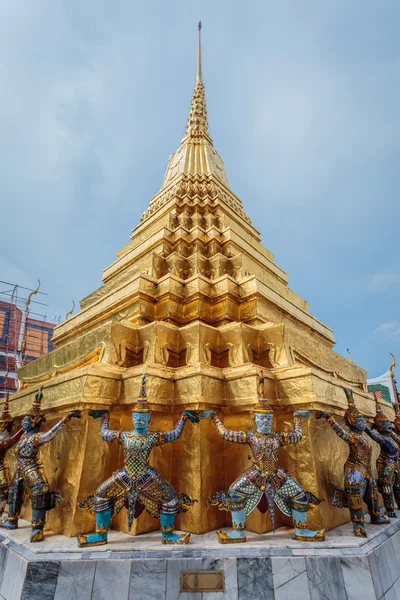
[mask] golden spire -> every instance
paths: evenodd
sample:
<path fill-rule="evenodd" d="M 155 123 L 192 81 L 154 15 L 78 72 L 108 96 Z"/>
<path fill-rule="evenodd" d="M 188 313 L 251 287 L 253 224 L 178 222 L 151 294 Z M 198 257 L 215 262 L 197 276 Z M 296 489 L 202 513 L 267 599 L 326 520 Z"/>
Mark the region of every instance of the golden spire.
<path fill-rule="evenodd" d="M 196 82 L 201 82 L 202 80 L 201 67 L 201 30 L 202 26 L 201 21 L 199 21 L 198 26 L 198 44 L 197 65 L 197 71 Z"/>
<path fill-rule="evenodd" d="M 209 132 L 208 125 L 204 86 L 202 77 L 201 36 L 202 25 L 199 21 L 198 28 L 198 34 L 196 78 L 185 134 L 178 149 L 170 157 L 169 162 L 160 191 L 151 199 L 149 207 L 142 216 L 142 221 L 150 216 L 171 197 L 171 193 L 176 189 L 181 193 L 185 193 L 189 196 L 189 190 L 196 196 L 199 191 L 199 185 L 203 186 L 201 189 L 202 193 L 213 193 L 215 198 L 216 190 L 215 185 L 220 185 L 221 198 L 229 205 L 230 209 L 239 214 L 241 218 L 250 224 L 250 219 L 243 210 L 241 201 L 230 190 L 222 158 L 214 148 Z"/>
<path fill-rule="evenodd" d="M 209 135 L 207 117 L 204 86 L 202 79 L 201 56 L 201 22 L 198 23 L 198 49 L 197 60 L 196 83 L 195 85 L 190 108 L 186 130 L 186 136 L 194 137 L 196 138 L 206 136 L 208 141 L 212 143 L 211 139 Z"/>

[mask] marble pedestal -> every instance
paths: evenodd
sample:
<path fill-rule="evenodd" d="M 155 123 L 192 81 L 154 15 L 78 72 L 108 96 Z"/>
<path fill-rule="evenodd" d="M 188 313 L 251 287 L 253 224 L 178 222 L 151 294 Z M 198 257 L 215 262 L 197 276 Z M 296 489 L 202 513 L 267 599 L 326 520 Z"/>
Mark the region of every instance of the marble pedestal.
<path fill-rule="evenodd" d="M 350 523 L 328 533 L 325 543 L 300 543 L 292 539 L 293 529 L 280 527 L 276 532 L 261 535 L 250 533 L 246 544 L 223 546 L 217 543 L 215 533 L 193 535 L 189 546 L 163 546 L 160 542 L 160 532 L 154 532 L 134 537 L 120 532 L 111 532 L 106 547 L 79 549 L 76 539 L 47 532 L 45 542 L 37 544 L 28 543 L 30 528 L 28 523 L 21 521 L 19 529 L 13 532 L 0 531 L 0 597 L 10 600 L 94 600 L 147 600 L 218 600 L 400 600 L 400 519 L 393 519 L 391 524 L 386 526 L 367 525 L 368 539 L 363 541 L 352 536 Z M 217 593 L 194 593 L 180 592 L 180 572 L 191 570 L 223 570 L 225 574 L 225 591 Z"/>

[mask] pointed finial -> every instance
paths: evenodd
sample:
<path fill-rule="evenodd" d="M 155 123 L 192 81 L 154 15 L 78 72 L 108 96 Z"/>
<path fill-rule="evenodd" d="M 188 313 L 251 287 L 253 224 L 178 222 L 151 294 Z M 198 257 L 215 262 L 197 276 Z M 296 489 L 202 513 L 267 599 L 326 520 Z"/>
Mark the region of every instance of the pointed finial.
<path fill-rule="evenodd" d="M 258 407 L 253 410 L 254 414 L 273 414 L 273 411 L 269 404 L 268 400 L 266 396 L 265 387 L 264 376 L 261 370 L 258 377 Z"/>
<path fill-rule="evenodd" d="M 0 422 L 3 426 L 4 423 L 5 425 L 12 421 L 13 421 L 13 419 L 10 414 L 9 409 L 9 393 L 7 390 L 3 407 L 1 414 Z"/>
<path fill-rule="evenodd" d="M 32 412 L 35 413 L 39 414 L 41 411 L 41 405 L 43 397 L 43 386 L 41 386 L 38 391 L 35 395 L 34 400 L 32 404 Z"/>
<path fill-rule="evenodd" d="M 202 26 L 201 21 L 199 21 L 198 26 L 198 44 L 197 65 L 197 69 L 196 82 L 198 82 L 202 81 L 201 62 L 201 32 Z"/>
<path fill-rule="evenodd" d="M 389 371 L 392 381 L 393 388 L 395 400 L 394 406 L 395 405 L 396 414 L 400 414 L 399 404 L 400 400 L 400 395 L 397 388 L 397 383 L 394 375 L 393 368 L 396 367 L 396 359 L 393 353 L 389 353 L 392 357 L 392 362 L 389 368 Z"/>
<path fill-rule="evenodd" d="M 347 400 L 349 408 L 350 407 L 354 407 L 355 405 L 355 403 L 352 390 L 347 388 L 344 388 L 344 390 Z"/>
<path fill-rule="evenodd" d="M 381 413 L 383 412 L 380 405 L 379 400 L 380 397 L 378 393 L 377 392 L 373 392 L 373 394 L 375 402 L 376 412 L 380 412 Z"/>
<path fill-rule="evenodd" d="M 212 140 L 209 136 L 204 88 L 204 84 L 202 80 L 201 51 L 201 22 L 198 23 L 198 44 L 197 67 L 196 80 L 186 128 L 185 136 L 189 135 L 193 138 L 197 138 L 207 136 L 208 142 L 212 144 Z"/>
<path fill-rule="evenodd" d="M 374 398 L 375 399 L 376 413 L 374 420 L 375 425 L 379 428 L 381 426 L 382 422 L 386 420 L 385 414 L 384 413 L 380 405 L 379 400 L 381 396 L 376 392 L 373 392 Z"/>
<path fill-rule="evenodd" d="M 73 305 L 70 311 L 66 313 L 65 318 L 66 319 L 67 319 L 72 315 L 75 308 L 75 303 L 73 299 Z"/>
<path fill-rule="evenodd" d="M 32 296 L 37 294 L 39 291 L 41 284 L 40 279 L 38 279 L 38 284 L 35 290 L 34 290 L 28 295 L 27 302 L 27 308 L 28 308 L 31 302 L 31 300 Z"/>
<path fill-rule="evenodd" d="M 43 396 L 42 389 L 43 391 L 43 386 L 41 386 L 38 391 L 35 395 L 30 411 L 26 413 L 26 416 L 29 416 L 33 425 L 37 424 L 39 422 L 44 418 L 44 414 L 41 407 Z"/>
<path fill-rule="evenodd" d="M 148 401 L 147 400 L 147 391 L 146 380 L 147 378 L 146 373 L 145 371 L 142 375 L 141 386 L 140 388 L 138 400 L 144 402 Z"/>
<path fill-rule="evenodd" d="M 258 396 L 258 397 L 263 399 L 266 397 L 264 384 L 264 380 L 263 371 L 260 371 L 259 374 Z"/>
<path fill-rule="evenodd" d="M 392 362 L 389 369 L 390 374 L 393 379 L 394 377 L 393 369 L 396 365 L 396 361 L 395 357 L 393 353 L 390 353 L 390 354 L 392 357 Z"/>
<path fill-rule="evenodd" d="M 347 399 L 348 407 L 344 415 L 346 420 L 349 425 L 354 426 L 356 422 L 357 417 L 361 416 L 356 406 L 352 390 L 347 388 L 343 388 Z"/>
<path fill-rule="evenodd" d="M 138 412 L 149 413 L 150 411 L 148 407 L 147 400 L 147 377 L 145 371 L 142 375 L 141 385 L 140 389 L 137 403 L 132 412 Z"/>

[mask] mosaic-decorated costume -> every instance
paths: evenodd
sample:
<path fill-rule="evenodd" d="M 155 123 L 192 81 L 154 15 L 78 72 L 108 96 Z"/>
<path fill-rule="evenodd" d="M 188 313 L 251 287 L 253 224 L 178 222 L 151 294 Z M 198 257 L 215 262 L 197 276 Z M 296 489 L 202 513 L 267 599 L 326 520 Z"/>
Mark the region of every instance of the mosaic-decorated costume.
<path fill-rule="evenodd" d="M 47 432 L 39 433 L 41 425 L 45 420 L 44 414 L 41 410 L 42 392 L 40 391 L 35 397 L 31 411 L 22 419 L 22 428 L 24 433 L 16 447 L 17 467 L 9 489 L 8 500 L 9 507 L 7 520 L 0 523 L 0 527 L 8 529 L 17 529 L 24 493 L 31 499 L 32 509 L 32 525 L 31 542 L 38 542 L 44 539 L 43 531 L 45 523 L 46 511 L 50 510 L 63 501 L 59 491 L 50 492 L 48 483 L 43 466 L 38 457 L 38 450 L 42 445 L 51 441 L 72 418 L 80 418 L 80 411 L 71 411 Z"/>
<path fill-rule="evenodd" d="M 107 543 L 107 534 L 112 516 L 118 513 L 125 504 L 128 509 L 128 526 L 130 531 L 134 518 L 138 517 L 144 509 L 155 518 L 159 518 L 163 544 L 185 544 L 189 542 L 190 532 L 181 535 L 174 533 L 174 525 L 176 514 L 185 510 L 196 502 L 184 494 L 178 495 L 173 488 L 156 469 L 150 466 L 148 462 L 152 448 L 177 440 L 181 436 L 187 419 L 197 423 L 199 417 L 185 411 L 180 418 L 175 428 L 171 431 L 157 432 L 148 431 L 147 426 L 150 421 L 150 412 L 147 406 L 146 389 L 146 376 L 144 373 L 137 407 L 133 408 L 132 419 L 134 427 L 133 431 L 114 431 L 109 429 L 109 411 L 93 411 L 89 414 L 95 418 L 101 417 L 101 436 L 104 441 L 121 444 L 124 451 L 124 468 L 117 471 L 98 488 L 95 494 L 88 497 L 80 506 L 96 513 L 96 533 L 78 536 L 79 547 L 103 545 Z"/>
<path fill-rule="evenodd" d="M 292 517 L 295 528 L 295 539 L 303 541 L 321 541 L 325 539 L 325 530 L 315 531 L 309 530 L 307 526 L 307 513 L 312 506 L 321 502 L 311 493 L 306 491 L 283 469 L 278 466 L 278 451 L 281 446 L 300 442 L 302 438 L 302 429 L 300 416 L 307 417 L 312 413 L 297 410 L 294 414 L 294 432 L 272 432 L 273 412 L 269 406 L 264 393 L 264 381 L 261 373 L 259 385 L 259 407 L 254 411 L 254 415 L 257 431 L 231 431 L 226 429 L 215 412 L 211 412 L 211 417 L 221 437 L 226 441 L 249 445 L 253 454 L 254 461 L 230 487 L 228 493 L 220 492 L 206 501 L 222 510 L 231 511 L 233 526 L 233 531 L 228 533 L 217 531 L 218 541 L 224 544 L 246 542 L 245 526 L 246 518 L 257 506 L 262 513 L 269 509 L 271 520 L 273 527 L 275 522 L 275 504 L 284 514 Z"/>
<path fill-rule="evenodd" d="M 13 419 L 9 412 L 9 396 L 8 392 L 6 398 L 0 418 L 0 515 L 2 515 L 6 504 L 7 504 L 9 487 L 11 482 L 11 477 L 8 462 L 6 458 L 7 451 L 18 442 L 23 433 L 22 428 L 11 437 L 11 431 L 13 423 Z"/>
<path fill-rule="evenodd" d="M 363 432 L 366 428 L 366 421 L 356 407 L 351 390 L 345 390 L 348 403 L 348 408 L 345 414 L 345 418 L 350 431 L 344 430 L 329 413 L 319 411 L 316 418 L 325 418 L 337 435 L 350 446 L 349 456 L 345 464 L 345 483 L 344 490 L 336 490 L 331 503 L 338 508 L 349 507 L 351 518 L 353 524 L 353 532 L 356 537 L 367 537 L 364 524 L 363 500 L 367 504 L 372 524 L 386 524 L 390 522 L 388 518 L 380 514 L 377 483 L 371 472 L 372 447 L 363 436 Z"/>
<path fill-rule="evenodd" d="M 398 462 L 399 446 L 394 439 L 395 436 L 391 434 L 392 423 L 385 416 L 379 405 L 375 395 L 377 412 L 374 418 L 374 422 L 377 430 L 372 430 L 368 427 L 365 428 L 366 433 L 376 442 L 382 447 L 377 461 L 378 481 L 378 489 L 381 493 L 383 498 L 386 514 L 390 517 L 396 518 L 396 514 L 394 511 L 393 488 L 396 470 L 398 472 Z"/>

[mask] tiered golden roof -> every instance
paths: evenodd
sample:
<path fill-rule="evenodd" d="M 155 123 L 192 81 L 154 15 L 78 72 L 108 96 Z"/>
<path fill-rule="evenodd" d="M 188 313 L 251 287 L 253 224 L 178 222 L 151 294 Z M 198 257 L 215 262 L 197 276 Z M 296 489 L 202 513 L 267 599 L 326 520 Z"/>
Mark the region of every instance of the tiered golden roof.
<path fill-rule="evenodd" d="M 241 200 L 229 189 L 223 161 L 213 146 L 208 127 L 204 87 L 201 74 L 200 28 L 196 81 L 185 134 L 178 149 L 171 157 L 161 189 L 152 199 L 139 224 L 132 232 L 131 242 L 119 252 L 117 260 L 103 272 L 103 286 L 82 301 L 80 312 L 56 328 L 53 341 L 59 347 L 84 330 L 121 314 L 132 323 L 142 324 L 154 321 L 164 321 L 181 326 L 197 320 L 216 326 L 237 322 L 257 325 L 282 323 L 282 314 L 289 324 L 295 321 L 305 330 L 312 330 L 330 348 L 334 342 L 331 330 L 309 314 L 307 303 L 287 287 L 288 277 L 274 262 L 273 255 L 261 245 L 259 232 L 252 226 L 250 219 L 243 209 Z"/>

